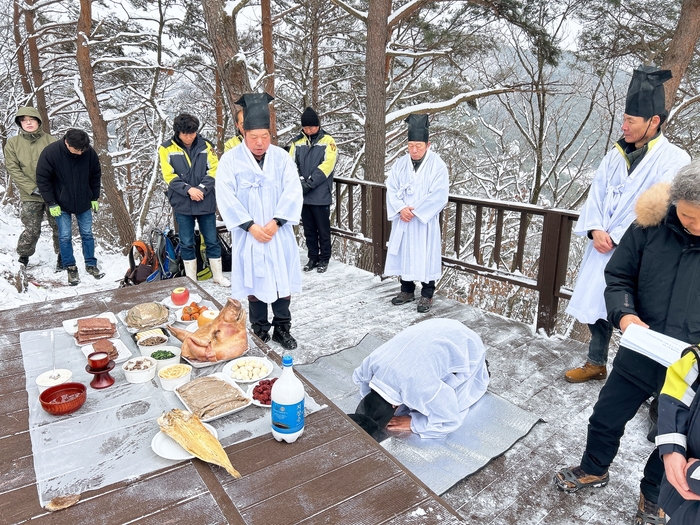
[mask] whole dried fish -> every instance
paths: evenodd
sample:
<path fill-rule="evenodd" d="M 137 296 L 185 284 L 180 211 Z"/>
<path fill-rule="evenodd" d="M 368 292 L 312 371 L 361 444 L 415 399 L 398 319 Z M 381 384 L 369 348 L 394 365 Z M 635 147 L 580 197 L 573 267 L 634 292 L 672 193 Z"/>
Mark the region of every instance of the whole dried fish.
<path fill-rule="evenodd" d="M 157 421 L 162 432 L 169 436 L 184 448 L 187 452 L 204 461 L 218 465 L 224 468 L 235 478 L 241 478 L 240 474 L 232 465 L 219 441 L 205 428 L 197 416 L 178 409 L 173 409 L 168 412 L 164 412 Z"/>

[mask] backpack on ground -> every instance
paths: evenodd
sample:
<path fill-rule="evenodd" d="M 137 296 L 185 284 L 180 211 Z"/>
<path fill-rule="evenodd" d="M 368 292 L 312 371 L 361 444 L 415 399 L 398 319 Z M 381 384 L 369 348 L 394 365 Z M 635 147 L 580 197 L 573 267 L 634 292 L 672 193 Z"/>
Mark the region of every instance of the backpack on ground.
<path fill-rule="evenodd" d="M 160 279 L 160 267 L 158 259 L 153 249 L 142 240 L 138 240 L 133 242 L 128 255 L 129 267 L 123 279 L 120 283 L 120 287 L 123 287 L 140 284 L 144 282 L 152 282 Z M 141 257 L 137 265 L 136 257 Z"/>
<path fill-rule="evenodd" d="M 180 253 L 180 244 L 178 235 L 171 229 L 166 233 L 159 229 L 151 230 L 150 243 L 159 264 L 160 275 L 160 279 L 170 279 L 185 275 L 184 266 Z"/>

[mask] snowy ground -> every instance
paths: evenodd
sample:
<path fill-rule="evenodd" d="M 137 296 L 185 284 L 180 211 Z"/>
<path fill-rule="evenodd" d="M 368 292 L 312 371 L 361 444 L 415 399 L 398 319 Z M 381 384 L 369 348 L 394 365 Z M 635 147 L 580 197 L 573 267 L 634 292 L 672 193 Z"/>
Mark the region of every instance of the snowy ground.
<path fill-rule="evenodd" d="M 408 326 L 429 316 L 455 318 L 476 331 L 484 341 L 492 374 L 490 390 L 543 419 L 529 434 L 502 456 L 493 460 L 483 469 L 459 483 L 442 496 L 470 523 L 498 525 L 518 524 L 563 525 L 632 523 L 643 464 L 653 447 L 645 438 L 648 427 L 645 408 L 628 424 L 619 453 L 612 466 L 610 486 L 571 496 L 561 493 L 552 484 L 552 475 L 563 466 L 577 464 L 585 444 L 586 426 L 602 382 L 574 385 L 564 382 L 563 371 L 583 363 L 585 344 L 560 337 L 550 338 L 534 333 L 531 326 L 488 313 L 438 296 L 430 314 L 417 314 L 414 303 L 400 307 L 391 306 L 390 299 L 400 290 L 395 280 L 384 280 L 353 267 L 332 261 L 327 274 L 307 273 L 303 275 L 303 292 L 292 298 L 292 332 L 300 346 L 293 354 L 296 363 L 306 363 L 356 344 L 369 332 L 386 340 Z M 74 244 L 82 281 L 77 287 L 68 286 L 66 272 L 54 273 L 55 258 L 47 225 L 27 271 L 29 286 L 24 293 L 18 292 L 16 278 L 20 269 L 15 249 L 21 226 L 19 219 L 4 210 L 0 214 L 0 309 L 117 288 L 128 266 L 126 257 L 118 253 L 106 253 L 97 238 L 96 254 L 100 268 L 107 274 L 99 281 L 85 273 L 79 242 Z M 198 283 L 222 304 L 230 292 L 208 280 Z M 275 343 L 270 343 L 276 351 L 282 351 Z"/>

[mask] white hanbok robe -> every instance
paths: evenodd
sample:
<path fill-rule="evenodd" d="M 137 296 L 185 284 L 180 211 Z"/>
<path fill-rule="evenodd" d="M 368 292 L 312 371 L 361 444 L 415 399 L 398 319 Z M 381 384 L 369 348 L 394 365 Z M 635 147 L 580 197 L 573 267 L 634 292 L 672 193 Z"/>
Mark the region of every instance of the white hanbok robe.
<path fill-rule="evenodd" d="M 271 145 L 266 153 L 262 170 L 245 143 L 224 153 L 219 163 L 216 180 L 216 191 L 218 208 L 227 227 L 231 232 L 232 246 L 231 296 L 239 300 L 249 295 L 253 295 L 263 302 L 272 303 L 280 297 L 286 297 L 301 290 L 301 272 L 299 260 L 299 250 L 292 226 L 299 223 L 303 200 L 303 195 L 296 167 L 288 153 L 281 148 Z M 268 243 L 259 242 L 249 233 L 239 226 L 252 220 L 257 225 L 264 226 L 274 218 L 287 220 Z"/>
<path fill-rule="evenodd" d="M 392 223 L 384 274 L 400 276 L 403 280 L 427 282 L 438 279 L 442 275 L 441 252 L 441 234 L 439 220 L 439 213 L 448 203 L 449 183 L 448 171 L 445 164 L 439 156 L 428 149 L 418 171 L 414 172 L 412 161 L 408 154 L 397 160 L 393 166 L 386 183 L 387 189 L 387 217 Z M 414 218 L 409 222 L 405 222 L 400 219 L 400 211 L 407 206 L 413 207 Z"/>
<path fill-rule="evenodd" d="M 372 389 L 393 405 L 400 407 L 396 415 L 411 415 L 411 430 L 424 438 L 439 438 L 459 428 L 470 407 L 485 393 L 490 379 L 485 364 L 485 349 L 479 336 L 456 320 L 435 318 L 421 322 L 404 330 L 367 356 L 353 374 L 353 381 L 360 386 L 360 393 L 364 398 Z"/>
<path fill-rule="evenodd" d="M 649 149 L 635 169 L 628 176 L 626 158 L 618 145 L 605 156 L 594 177 L 588 196 L 574 230 L 575 234 L 584 236 L 591 230 L 607 231 L 616 245 L 635 218 L 634 206 L 638 198 L 644 191 L 657 182 L 672 180 L 679 169 L 690 162 L 690 157 L 686 152 L 671 143 L 661 135 L 649 143 Z M 604 299 L 605 282 L 604 277 L 604 270 L 615 249 L 604 254 L 597 252 L 590 240 L 585 251 L 572 297 L 566 311 L 582 323 L 593 324 L 599 319 L 607 319 L 607 311 Z"/>

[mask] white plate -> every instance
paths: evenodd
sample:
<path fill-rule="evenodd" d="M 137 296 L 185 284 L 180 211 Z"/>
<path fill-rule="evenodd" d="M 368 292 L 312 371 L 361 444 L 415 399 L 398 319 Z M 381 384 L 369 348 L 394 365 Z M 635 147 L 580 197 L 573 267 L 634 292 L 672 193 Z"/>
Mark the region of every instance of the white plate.
<path fill-rule="evenodd" d="M 271 404 L 269 405 L 262 404 L 253 397 L 253 391 L 255 387 L 259 384 L 262 379 L 257 381 L 249 386 L 247 394 L 251 399 L 253 404 L 260 407 L 267 408 L 271 408 Z M 274 379 L 272 378 L 262 378 L 265 379 Z"/>
<path fill-rule="evenodd" d="M 193 320 L 187 321 L 182 320 L 182 315 L 184 308 L 184 307 L 176 311 L 176 320 L 175 322 L 187 325 L 192 325 L 193 323 L 196 327 L 197 325 L 197 320 Z M 212 306 L 210 306 L 206 305 L 208 309 L 209 310 L 215 312 L 218 316 L 219 312 L 220 311 Z"/>
<path fill-rule="evenodd" d="M 132 352 L 127 348 L 121 340 L 117 339 L 109 339 L 109 341 L 113 343 L 118 352 L 118 356 L 114 363 L 120 363 L 127 360 L 132 356 Z M 89 354 L 94 352 L 92 344 L 85 346 L 81 347 L 81 350 L 87 359 Z"/>
<path fill-rule="evenodd" d="M 221 414 L 201 420 L 203 422 L 209 422 L 229 415 L 240 411 L 246 408 L 252 404 L 251 400 L 239 385 L 229 377 L 221 373 L 215 373 L 210 376 L 226 382 L 233 386 L 242 395 L 249 399 L 248 403 L 242 406 Z M 179 396 L 179 387 L 174 390 L 177 396 L 188 411 L 192 412 L 192 411 L 184 400 Z"/>
<path fill-rule="evenodd" d="M 171 437 L 161 431 L 159 431 L 153 438 L 151 444 L 152 450 L 158 455 L 166 459 L 179 461 L 181 460 L 191 459 L 195 457 L 189 453 Z M 209 424 L 203 423 L 204 427 L 216 438 L 218 439 L 218 435 L 216 429 Z"/>
<path fill-rule="evenodd" d="M 112 312 L 105 312 L 98 315 L 89 316 L 72 319 L 63 321 L 63 327 L 66 332 L 70 335 L 75 335 L 78 329 L 77 322 L 80 319 L 87 319 L 96 317 L 109 319 L 112 323 L 117 324 L 117 319 Z M 118 335 L 114 336 L 118 338 Z"/>
<path fill-rule="evenodd" d="M 176 309 L 184 307 L 186 305 L 178 306 L 173 303 L 170 296 L 169 296 L 159 302 L 164 305 L 170 309 Z M 197 294 L 191 293 L 187 303 L 188 305 L 192 302 L 196 302 L 198 303 L 202 300 L 201 296 Z"/>
<path fill-rule="evenodd" d="M 251 356 L 247 357 L 240 357 L 231 361 L 224 366 L 221 372 L 234 381 L 238 383 L 253 383 L 266 378 L 272 373 L 273 369 L 273 364 L 267 359 L 263 357 Z M 245 360 L 253 360 L 258 361 L 267 366 L 268 370 L 267 374 L 263 376 L 248 380 L 240 380 L 232 378 L 232 370 L 234 365 Z"/>
<path fill-rule="evenodd" d="M 146 328 L 133 328 L 129 326 L 125 320 L 129 310 L 123 310 L 117 313 L 118 319 L 123 323 L 127 330 L 130 334 L 134 334 L 138 332 L 149 330 L 155 328 L 165 328 L 169 324 L 173 324 L 175 321 L 175 313 L 171 310 L 169 311 L 169 315 L 166 321 L 160 324 L 156 325 Z"/>

